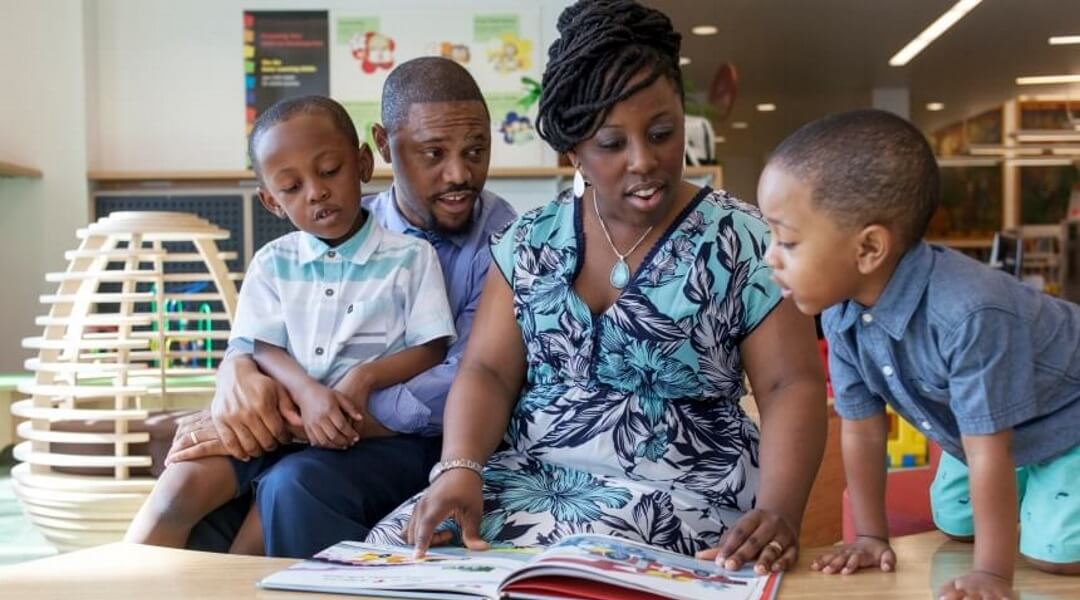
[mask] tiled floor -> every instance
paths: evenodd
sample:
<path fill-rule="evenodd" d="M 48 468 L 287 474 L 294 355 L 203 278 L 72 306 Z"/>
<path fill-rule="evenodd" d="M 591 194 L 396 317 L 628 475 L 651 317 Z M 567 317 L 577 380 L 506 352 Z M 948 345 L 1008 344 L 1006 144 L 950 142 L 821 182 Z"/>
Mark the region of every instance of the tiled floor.
<path fill-rule="evenodd" d="M 15 496 L 10 479 L 10 470 L 14 462 L 11 457 L 10 447 L 0 453 L 0 566 L 7 565 L 51 555 L 57 553 L 31 525 L 22 512 L 21 506 Z"/>

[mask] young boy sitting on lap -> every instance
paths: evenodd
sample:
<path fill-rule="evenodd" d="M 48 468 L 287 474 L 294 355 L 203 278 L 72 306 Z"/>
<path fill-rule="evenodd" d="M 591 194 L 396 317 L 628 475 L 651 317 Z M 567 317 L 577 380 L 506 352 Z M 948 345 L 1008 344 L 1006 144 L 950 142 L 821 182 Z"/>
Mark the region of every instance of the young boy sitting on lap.
<path fill-rule="evenodd" d="M 288 393 L 279 407 L 297 437 L 329 453 L 357 442 L 369 392 L 408 380 L 439 363 L 456 332 L 436 251 L 425 241 L 385 230 L 361 208 L 361 186 L 372 176 L 373 156 L 366 144 L 361 146 L 353 123 L 342 106 L 327 98 L 311 96 L 277 103 L 257 118 L 249 139 L 249 155 L 259 182 L 259 197 L 264 207 L 280 218 L 288 218 L 299 230 L 265 245 L 252 260 L 242 285 L 228 351 L 250 353 L 263 372 L 281 383 Z M 127 532 L 126 541 L 183 547 L 193 526 L 209 512 L 252 487 L 257 495 L 259 478 L 286 455 L 308 448 L 308 444 L 290 444 L 246 463 L 224 456 L 174 463 L 165 470 Z M 231 548 L 232 552 L 258 554 L 263 550 L 262 528 L 254 505 Z"/>
<path fill-rule="evenodd" d="M 782 289 L 806 315 L 820 313 L 830 349 L 829 364 L 837 411 L 843 419 L 842 447 L 857 536 L 855 541 L 816 559 L 811 567 L 826 573 L 850 573 L 869 566 L 891 571 L 897 562 L 889 543 L 885 508 L 887 403 L 945 450 L 930 494 L 935 522 L 949 537 L 975 539 L 973 571 L 946 583 L 939 592 L 942 598 L 1011 598 L 1016 547 L 1036 568 L 1055 573 L 1080 573 L 1080 307 L 1046 295 L 953 250 L 928 244 L 921 239 L 940 199 L 937 160 L 920 132 L 905 120 L 883 111 L 862 110 L 831 116 L 804 126 L 782 143 L 772 155 L 759 184 L 760 207 L 773 235 L 766 256 Z"/>

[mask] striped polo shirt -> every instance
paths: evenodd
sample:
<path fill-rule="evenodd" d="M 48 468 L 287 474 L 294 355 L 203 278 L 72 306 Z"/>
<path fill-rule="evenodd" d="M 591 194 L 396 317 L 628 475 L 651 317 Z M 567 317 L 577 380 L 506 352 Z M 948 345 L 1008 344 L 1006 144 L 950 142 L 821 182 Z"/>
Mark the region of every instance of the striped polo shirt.
<path fill-rule="evenodd" d="M 440 338 L 456 338 L 455 328 L 438 257 L 429 242 L 385 230 L 368 214 L 365 224 L 352 238 L 334 248 L 312 235 L 299 231 L 282 236 L 261 248 L 250 263 L 239 294 L 238 307 L 229 342 L 229 352 L 252 353 L 255 339 L 286 349 L 312 378 L 331 386 L 353 366 Z"/>

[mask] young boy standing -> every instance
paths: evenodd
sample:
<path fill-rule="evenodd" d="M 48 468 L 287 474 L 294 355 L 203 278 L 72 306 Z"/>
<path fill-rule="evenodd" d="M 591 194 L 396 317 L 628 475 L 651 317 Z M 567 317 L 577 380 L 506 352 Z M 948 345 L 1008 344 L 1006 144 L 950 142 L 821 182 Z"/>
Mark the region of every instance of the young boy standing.
<path fill-rule="evenodd" d="M 814 560 L 812 568 L 828 573 L 852 573 L 865 566 L 893 570 L 896 560 L 889 543 L 885 507 L 886 402 L 945 451 L 931 493 L 935 523 L 949 536 L 975 539 L 974 570 L 945 584 L 938 593 L 944 598 L 1010 598 L 1019 523 L 1019 550 L 1036 568 L 1055 573 L 1080 574 L 1080 307 L 1046 295 L 953 250 L 927 244 L 922 238 L 940 199 L 937 161 L 921 133 L 905 120 L 880 110 L 860 110 L 827 117 L 802 127 L 775 150 L 758 184 L 760 207 L 773 235 L 766 257 L 783 292 L 806 314 L 819 314 L 830 348 L 829 364 L 837 411 L 843 419 L 842 447 L 857 536 L 855 541 Z"/>

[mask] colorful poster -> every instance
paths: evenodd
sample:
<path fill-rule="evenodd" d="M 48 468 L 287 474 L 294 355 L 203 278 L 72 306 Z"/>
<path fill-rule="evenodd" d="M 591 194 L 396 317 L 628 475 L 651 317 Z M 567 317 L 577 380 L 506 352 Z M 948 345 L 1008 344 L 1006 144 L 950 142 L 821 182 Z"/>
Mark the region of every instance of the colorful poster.
<path fill-rule="evenodd" d="M 485 46 L 487 59 L 492 68 L 499 74 L 508 74 L 530 70 L 532 63 L 532 41 L 521 36 L 519 16 L 514 14 L 489 14 L 487 15 L 475 15 L 473 19 L 474 41 Z"/>
<path fill-rule="evenodd" d="M 367 16 L 339 18 L 336 23 L 336 45 L 346 46 L 360 72 L 369 75 L 381 70 L 388 71 L 392 69 L 395 63 L 396 41 L 381 31 L 379 18 Z"/>
<path fill-rule="evenodd" d="M 376 156 L 378 151 L 375 145 L 371 129 L 374 124 L 381 122 L 381 105 L 379 101 L 343 101 L 342 104 L 353 121 L 362 142 L 366 142 Z"/>
<path fill-rule="evenodd" d="M 330 95 L 344 104 L 352 117 L 362 138 L 371 143 L 370 126 L 380 120 L 379 110 L 384 83 L 390 72 L 405 61 L 422 56 L 440 56 L 456 61 L 472 74 L 491 106 L 492 167 L 531 166 L 554 162 L 554 155 L 535 133 L 536 102 L 543 63 L 540 49 L 542 8 L 539 3 L 518 0 L 503 2 L 506 8 L 478 14 L 452 6 L 419 9 L 406 7 L 366 11 L 331 10 L 329 60 L 332 73 Z M 376 153 L 376 167 L 387 166 Z"/>
<path fill-rule="evenodd" d="M 260 113 L 279 100 L 307 95 L 330 95 L 328 33 L 328 11 L 244 11 L 244 41 L 243 50 L 245 69 L 246 115 L 246 135 Z"/>

